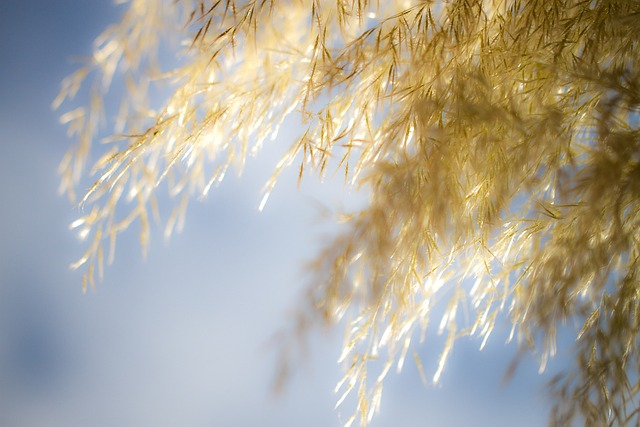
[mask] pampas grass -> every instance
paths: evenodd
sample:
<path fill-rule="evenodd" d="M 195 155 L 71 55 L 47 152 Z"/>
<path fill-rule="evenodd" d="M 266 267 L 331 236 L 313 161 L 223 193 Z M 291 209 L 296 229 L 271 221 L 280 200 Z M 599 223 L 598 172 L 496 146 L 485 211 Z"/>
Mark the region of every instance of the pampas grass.
<path fill-rule="evenodd" d="M 393 365 L 401 369 L 412 343 L 432 324 L 447 337 L 436 370 L 426 375 L 416 352 L 412 358 L 422 373 L 437 381 L 457 338 L 470 334 L 486 343 L 500 314 L 511 319 L 513 337 L 539 357 L 541 368 L 554 353 L 556 327 L 569 320 L 583 325 L 576 334 L 576 368 L 551 384 L 558 398 L 550 423 L 563 426 L 577 419 L 588 425 L 625 425 L 638 422 L 640 225 L 640 2 L 632 0 L 452 0 L 446 1 L 258 0 L 129 0 L 120 22 L 107 29 L 95 42 L 94 52 L 82 68 L 65 80 L 54 106 L 67 109 L 61 118 L 76 142 L 61 162 L 61 189 L 86 212 L 71 225 L 87 243 L 87 251 L 72 267 L 84 269 L 85 287 L 103 274 L 105 259 L 113 259 L 118 235 L 138 221 L 142 248 L 148 245 L 152 217 L 159 217 L 156 195 L 164 187 L 177 203 L 164 224 L 167 237 L 183 222 L 188 199 L 208 194 L 231 167 L 241 170 L 247 156 L 275 140 L 290 146 L 265 187 L 262 209 L 283 168 L 296 167 L 300 179 L 339 172 L 348 186 L 364 189 L 370 197 L 364 209 L 344 215 L 348 227 L 318 255 L 298 327 L 304 333 L 310 325 L 344 323 L 346 338 L 341 359 L 347 370 L 337 389 L 340 403 L 349 393 L 357 394 L 354 416 L 346 422 L 365 425 L 379 409 L 383 380 Z M 277 133 L 285 118 L 299 121 L 302 131 L 295 141 L 280 140 Z M 119 111 L 105 111 L 103 97 L 122 93 Z M 77 196 L 77 186 L 88 174 L 96 177 L 88 191 Z M 432 320 L 435 305 L 442 304 L 444 316 Z M 105 130 L 112 136 L 96 147 L 97 138 Z M 156 106 L 150 102 L 150 92 L 163 94 Z M 71 99 L 88 87 L 80 102 Z M 176 59 L 163 69 L 166 55 Z"/>

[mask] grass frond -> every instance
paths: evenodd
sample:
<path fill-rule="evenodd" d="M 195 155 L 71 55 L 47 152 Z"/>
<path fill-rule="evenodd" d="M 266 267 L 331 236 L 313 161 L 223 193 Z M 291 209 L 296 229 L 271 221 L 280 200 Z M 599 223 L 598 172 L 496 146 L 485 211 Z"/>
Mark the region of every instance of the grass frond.
<path fill-rule="evenodd" d="M 279 129 L 291 117 L 301 123 L 300 137 L 294 140 L 265 187 L 262 210 L 283 169 L 296 165 L 299 178 L 337 173 L 349 185 L 367 192 L 369 201 L 361 210 L 345 215 L 347 227 L 317 256 L 299 325 L 344 323 L 346 334 L 341 362 L 347 365 L 338 405 L 354 392 L 356 410 L 348 422 L 365 426 L 379 409 L 383 380 L 393 364 L 400 369 L 415 340 L 434 321 L 446 338 L 433 379 L 438 382 L 457 338 L 476 335 L 484 348 L 498 321 L 511 320 L 517 338 L 540 358 L 541 366 L 555 353 L 557 324 L 576 318 L 583 327 L 576 334 L 576 368 L 553 383 L 558 401 L 551 422 L 562 426 L 579 416 L 589 425 L 625 424 L 638 419 L 638 259 L 640 252 L 640 85 L 639 2 L 628 0 L 459 0 L 439 1 L 225 0 L 130 0 L 121 20 L 97 38 L 92 55 L 78 71 L 63 81 L 53 107 L 69 109 L 60 116 L 75 144 L 61 162 L 61 190 L 76 202 L 77 185 L 86 185 L 87 169 L 96 176 L 79 198 L 87 213 L 73 224 L 88 247 L 72 268 L 85 268 L 84 284 L 93 284 L 95 271 L 102 275 L 105 242 L 112 260 L 117 235 L 138 221 L 142 248 L 149 244 L 151 217 L 158 217 L 157 194 L 163 188 L 176 203 L 164 225 L 167 238 L 183 223 L 189 198 L 203 197 L 224 178 L 229 166 L 241 172 L 248 154 L 258 154 L 262 146 L 280 140 Z M 106 111 L 103 97 L 122 96 L 118 112 Z M 85 87 L 96 88 L 86 103 L 77 100 Z M 413 356 L 423 380 L 427 375 L 415 351 Z"/>

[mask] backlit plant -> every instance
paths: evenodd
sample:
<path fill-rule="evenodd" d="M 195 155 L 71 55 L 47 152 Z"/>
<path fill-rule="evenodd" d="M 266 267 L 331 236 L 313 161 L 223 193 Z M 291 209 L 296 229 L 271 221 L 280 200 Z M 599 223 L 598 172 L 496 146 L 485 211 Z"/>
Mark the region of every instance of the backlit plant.
<path fill-rule="evenodd" d="M 103 274 L 104 259 L 113 258 L 117 236 L 138 220 L 142 247 L 147 248 L 151 217 L 159 217 L 156 193 L 166 187 L 176 206 L 164 223 L 167 236 L 184 221 L 188 198 L 205 195 L 223 179 L 229 166 L 241 170 L 248 154 L 257 154 L 264 143 L 290 146 L 265 188 L 262 209 L 283 168 L 296 167 L 300 178 L 339 171 L 348 185 L 364 190 L 369 202 L 360 210 L 345 215 L 346 227 L 318 256 L 298 328 L 343 321 L 347 334 L 341 359 L 346 367 L 339 400 L 351 392 L 357 394 L 355 415 L 346 423 L 365 425 L 379 408 L 384 377 L 394 364 L 401 369 L 412 341 L 423 336 L 437 306 L 442 307 L 435 325 L 447 337 L 433 379 L 437 381 L 457 338 L 466 335 L 479 336 L 484 347 L 499 315 L 512 321 L 512 335 L 540 358 L 541 368 L 555 351 L 556 328 L 568 319 L 581 325 L 576 331 L 575 369 L 558 378 L 552 387 L 558 397 L 550 423 L 565 426 L 574 418 L 588 425 L 624 425 L 638 422 L 640 304 L 640 2 L 631 0 L 459 0 L 438 1 L 300 0 L 128 0 L 120 22 L 104 31 L 85 65 L 64 81 L 54 106 L 69 105 L 82 86 L 90 89 L 89 101 L 61 115 L 76 143 L 61 162 L 62 190 L 86 212 L 72 225 L 87 243 L 87 252 L 72 266 L 84 268 L 85 287 Z M 299 138 L 290 141 L 277 137 L 285 119 L 300 126 Z M 76 198 L 76 187 L 87 174 L 98 174 L 89 190 Z M 119 111 L 105 111 L 103 98 L 122 93 Z M 96 138 L 105 128 L 113 136 L 96 150 Z"/>

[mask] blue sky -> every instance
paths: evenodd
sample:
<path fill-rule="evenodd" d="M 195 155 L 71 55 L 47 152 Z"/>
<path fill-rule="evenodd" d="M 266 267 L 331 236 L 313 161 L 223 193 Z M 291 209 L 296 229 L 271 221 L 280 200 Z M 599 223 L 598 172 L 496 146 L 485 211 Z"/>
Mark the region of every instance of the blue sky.
<path fill-rule="evenodd" d="M 203 202 L 191 202 L 184 231 L 165 244 L 160 228 L 154 229 L 148 258 L 143 261 L 135 232 L 127 234 L 119 245 L 116 260 L 94 292 L 81 293 L 81 274 L 67 269 L 84 248 L 67 227 L 79 212 L 58 194 L 56 169 L 69 142 L 50 105 L 57 92 L 60 80 L 74 70 L 73 56 L 89 54 L 93 39 L 120 14 L 110 1 L 64 0 L 0 0 L 0 227 L 0 426 L 94 427 L 173 426 L 337 426 L 349 417 L 348 407 L 333 410 L 337 397 L 332 391 L 343 370 L 336 364 L 342 333 L 340 328 L 312 336 L 309 354 L 281 397 L 272 396 L 269 389 L 275 366 L 275 353 L 265 344 L 285 323 L 305 284 L 304 262 L 312 257 L 333 227 L 318 220 L 318 205 L 334 210 L 352 196 L 341 189 L 341 183 L 307 184 L 297 191 L 295 171 L 285 175 L 262 214 L 257 211 L 262 186 L 272 171 L 278 156 L 270 152 L 249 161 L 241 178 L 231 175 Z M 551 375 L 540 376 L 531 357 L 524 360 L 511 383 L 502 386 L 502 375 L 516 352 L 516 345 L 504 346 L 507 325 L 502 325 L 483 352 L 477 352 L 480 341 L 459 341 L 438 386 L 423 385 L 413 363 L 407 363 L 402 374 L 388 376 L 380 414 L 372 426 L 544 426 L 550 404 L 543 385 Z M 428 365 L 439 356 L 429 346 L 439 338 L 428 335 L 425 345 L 417 349 Z"/>

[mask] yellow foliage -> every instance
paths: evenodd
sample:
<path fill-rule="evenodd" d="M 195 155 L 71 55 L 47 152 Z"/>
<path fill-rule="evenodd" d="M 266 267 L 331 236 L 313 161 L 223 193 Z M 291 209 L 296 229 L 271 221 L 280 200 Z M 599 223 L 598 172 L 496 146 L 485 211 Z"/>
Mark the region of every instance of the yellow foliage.
<path fill-rule="evenodd" d="M 439 326 L 447 338 L 434 380 L 439 376 L 457 337 L 476 334 L 485 344 L 501 311 L 511 320 L 517 337 L 544 361 L 555 352 L 555 327 L 570 318 L 585 323 L 577 335 L 576 368 L 555 383 L 559 398 L 551 422 L 565 426 L 578 415 L 588 425 L 624 425 L 638 420 L 639 357 L 640 155 L 640 2 L 633 0 L 463 0 L 433 1 L 275 0 L 130 0 L 121 21 L 99 36 L 88 65 L 64 81 L 55 106 L 66 105 L 87 79 L 93 79 L 96 90 L 88 103 L 61 116 L 78 142 L 61 163 L 62 189 L 73 199 L 75 186 L 83 176 L 104 115 L 102 98 L 115 80 L 125 84 L 122 102 L 108 144 L 112 146 L 94 165 L 98 178 L 81 201 L 91 212 L 74 223 L 90 246 L 76 266 L 86 265 L 86 281 L 93 283 L 94 264 L 102 272 L 103 247 L 136 220 L 142 222 L 141 245 L 147 246 L 149 208 L 153 214 L 158 183 L 165 182 L 172 196 L 181 196 L 167 224 L 167 235 L 185 218 L 187 196 L 207 193 L 232 165 L 241 169 L 247 155 L 274 139 L 286 117 L 298 118 L 304 130 L 279 164 L 266 189 L 263 206 L 282 169 L 295 164 L 300 176 L 323 175 L 335 164 L 349 185 L 368 190 L 369 204 L 347 218 L 348 229 L 316 257 L 315 274 L 299 324 L 303 332 L 314 323 L 336 324 L 346 312 L 352 313 L 342 358 L 347 365 L 342 394 L 357 390 L 355 419 L 363 426 L 378 409 L 384 377 L 392 364 L 401 367 L 416 331 L 426 329 L 437 303 L 445 298 Z M 149 105 L 151 86 L 163 85 L 165 96 L 158 110 Z M 368 376 L 377 380 L 366 383 L 368 361 L 383 356 L 382 372 Z M 159 56 L 167 50 L 178 59 L 174 69 L 161 70 Z M 128 208 L 127 200 L 134 205 L 124 219 L 116 219 L 116 210 Z M 459 314 L 463 308 L 470 314 L 466 325 Z"/>

